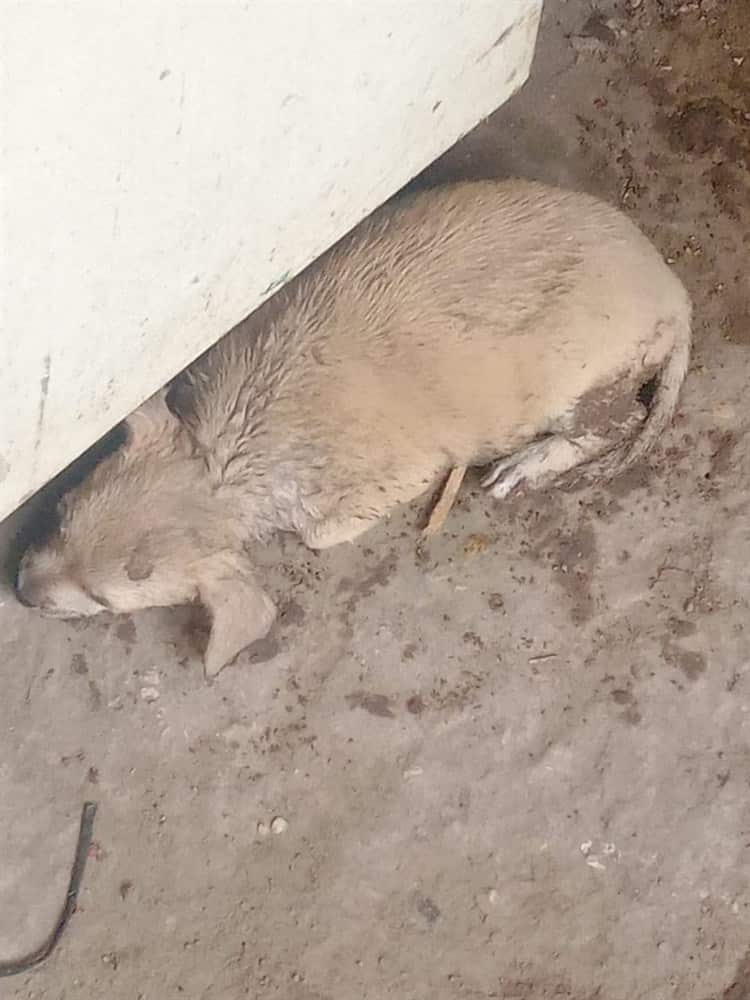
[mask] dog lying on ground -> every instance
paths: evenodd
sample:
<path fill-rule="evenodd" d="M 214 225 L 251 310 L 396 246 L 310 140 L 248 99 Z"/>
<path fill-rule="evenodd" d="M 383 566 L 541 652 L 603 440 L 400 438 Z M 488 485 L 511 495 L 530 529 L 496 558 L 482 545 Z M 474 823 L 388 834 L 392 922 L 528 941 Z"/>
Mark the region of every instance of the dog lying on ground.
<path fill-rule="evenodd" d="M 397 505 L 423 494 L 454 466 L 491 465 L 482 483 L 498 499 L 522 485 L 539 488 L 576 466 L 596 460 L 610 473 L 645 454 L 671 419 L 689 362 L 692 308 L 683 286 L 650 243 L 623 214 L 588 196 L 519 181 L 463 183 L 407 196 L 382 208 L 180 376 L 171 388 L 148 401 L 127 419 L 127 442 L 61 501 L 59 529 L 49 541 L 25 553 L 16 579 L 19 599 L 51 615 L 74 617 L 201 601 L 213 620 L 205 661 L 208 676 L 216 673 L 248 644 L 268 633 L 276 608 L 258 583 L 242 547 L 250 539 L 267 539 L 274 531 L 294 531 L 314 550 L 354 540 Z M 653 379 L 657 385 L 647 414 L 637 400 L 638 388 Z"/>

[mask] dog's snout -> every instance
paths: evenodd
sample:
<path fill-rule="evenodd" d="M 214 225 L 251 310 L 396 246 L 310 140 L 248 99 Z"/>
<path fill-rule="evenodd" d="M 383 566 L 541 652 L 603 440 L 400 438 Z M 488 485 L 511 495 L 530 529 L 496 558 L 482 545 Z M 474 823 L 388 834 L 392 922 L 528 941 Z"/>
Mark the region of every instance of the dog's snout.
<path fill-rule="evenodd" d="M 39 608 L 43 606 L 44 602 L 44 598 L 43 589 L 39 580 L 34 578 L 22 563 L 18 571 L 16 579 L 15 590 L 16 596 L 20 603 L 27 607 L 34 608 Z"/>
<path fill-rule="evenodd" d="M 17 572 L 15 584 L 15 595 L 20 603 L 41 613 L 47 617 L 62 618 L 75 618 L 97 614 L 107 606 L 104 599 L 95 599 L 74 579 L 69 576 L 63 568 L 44 565 L 44 558 L 40 566 L 35 553 L 31 558 L 22 560 Z"/>
<path fill-rule="evenodd" d="M 15 593 L 17 598 L 22 605 L 40 610 L 46 610 L 49 600 L 47 582 L 40 573 L 35 571 L 34 567 L 30 565 L 29 553 L 27 552 L 20 564 L 17 571 L 15 585 Z"/>

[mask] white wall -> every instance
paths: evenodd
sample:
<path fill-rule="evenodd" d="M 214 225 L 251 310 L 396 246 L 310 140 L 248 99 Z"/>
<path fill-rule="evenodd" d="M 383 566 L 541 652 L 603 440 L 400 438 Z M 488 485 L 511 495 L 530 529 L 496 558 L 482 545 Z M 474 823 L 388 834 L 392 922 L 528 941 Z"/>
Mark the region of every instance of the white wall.
<path fill-rule="evenodd" d="M 510 95 L 525 80 L 533 51 L 541 0 L 254 0 L 89 2 L 24 0 L 0 7 L 3 74 L 0 146 L 2 233 L 0 328 L 0 518 L 5 516 L 120 419 Z"/>

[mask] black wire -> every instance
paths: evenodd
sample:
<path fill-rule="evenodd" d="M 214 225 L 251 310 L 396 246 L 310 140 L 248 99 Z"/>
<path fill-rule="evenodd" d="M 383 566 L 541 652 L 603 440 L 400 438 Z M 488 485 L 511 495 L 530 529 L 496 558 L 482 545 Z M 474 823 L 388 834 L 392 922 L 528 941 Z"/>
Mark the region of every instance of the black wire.
<path fill-rule="evenodd" d="M 92 841 L 94 821 L 97 809 L 97 803 L 87 802 L 83 805 L 75 854 L 64 904 L 52 932 L 38 948 L 24 956 L 14 960 L 0 962 L 0 977 L 7 977 L 25 972 L 38 965 L 48 958 L 58 943 L 76 906 L 77 898 L 84 874 L 89 851 Z"/>

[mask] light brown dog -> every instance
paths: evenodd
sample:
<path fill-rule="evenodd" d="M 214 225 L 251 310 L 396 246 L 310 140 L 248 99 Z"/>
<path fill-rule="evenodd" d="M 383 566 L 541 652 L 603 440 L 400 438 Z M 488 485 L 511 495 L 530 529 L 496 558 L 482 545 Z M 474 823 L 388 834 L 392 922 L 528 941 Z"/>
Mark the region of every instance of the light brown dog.
<path fill-rule="evenodd" d="M 67 617 L 201 601 L 213 617 L 205 669 L 213 675 L 245 646 L 268 632 L 276 610 L 257 582 L 242 545 L 278 530 L 293 531 L 316 550 L 355 539 L 396 506 L 425 492 L 452 466 L 494 464 L 483 482 L 495 497 L 504 497 L 518 485 L 540 486 L 573 467 L 608 455 L 610 471 L 645 453 L 671 418 L 690 357 L 691 306 L 684 288 L 645 237 L 619 212 L 587 196 L 514 181 L 467 183 L 411 195 L 380 210 L 183 374 L 170 391 L 147 402 L 127 420 L 128 441 L 61 502 L 59 532 L 42 547 L 26 551 L 16 585 L 20 599 L 48 613 Z M 657 375 L 658 383 L 647 417 L 636 401 L 637 387 Z"/>

